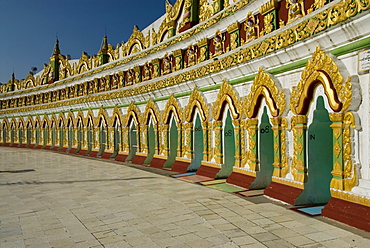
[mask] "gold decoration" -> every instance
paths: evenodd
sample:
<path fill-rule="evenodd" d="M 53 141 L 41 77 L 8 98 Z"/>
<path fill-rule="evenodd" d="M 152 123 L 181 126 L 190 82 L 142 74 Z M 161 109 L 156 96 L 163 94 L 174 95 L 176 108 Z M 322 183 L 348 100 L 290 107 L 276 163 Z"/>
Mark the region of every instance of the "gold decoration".
<path fill-rule="evenodd" d="M 341 148 L 338 142 L 339 141 L 337 141 L 334 146 L 333 149 L 336 156 L 338 159 L 338 155 L 339 156 L 341 152 Z"/>
<path fill-rule="evenodd" d="M 255 17 L 250 10 L 247 15 L 244 27 L 244 29 L 246 32 L 246 40 L 242 43 L 245 44 L 249 42 L 258 38 L 259 30 L 259 22 L 258 18 L 255 18 Z"/>
<path fill-rule="evenodd" d="M 143 33 L 139 30 L 137 26 L 134 26 L 133 32 L 132 33 L 126 45 L 127 49 L 127 55 L 130 55 L 136 53 L 145 49 L 146 47 L 144 46 L 145 42 L 145 39 Z"/>
<path fill-rule="evenodd" d="M 140 119 L 141 115 L 140 112 L 136 105 L 132 102 L 131 102 L 127 110 L 126 115 L 124 115 L 122 122 L 123 125 L 129 128 L 131 121 L 135 121 L 134 122 L 137 127 L 138 130 L 139 128 L 140 123 Z"/>
<path fill-rule="evenodd" d="M 146 107 L 141 119 L 141 123 L 146 124 L 144 125 L 149 125 L 149 119 L 150 115 L 151 117 L 155 126 L 159 124 L 160 117 L 161 118 L 159 110 L 157 106 L 153 101 L 152 99 L 149 99 L 146 105 Z"/>
<path fill-rule="evenodd" d="M 277 8 L 278 6 L 278 0 L 270 0 L 270 1 L 259 7 L 259 12 L 262 14 L 260 15 L 264 15 L 273 10 Z"/>
<path fill-rule="evenodd" d="M 269 108 L 271 114 L 275 117 L 281 116 L 284 111 L 285 107 L 285 95 L 283 90 L 279 90 L 277 86 L 278 82 L 275 82 L 270 74 L 264 71 L 262 67 L 260 67 L 257 75 L 254 80 L 253 84 L 252 84 L 250 93 L 248 95 L 244 104 L 246 107 L 246 116 L 249 118 L 255 118 L 257 115 L 259 107 L 258 104 L 260 101 L 261 96 L 264 96 L 266 102 Z"/>
<path fill-rule="evenodd" d="M 174 96 L 175 95 L 171 94 L 162 113 L 161 120 L 162 120 L 161 123 L 164 124 L 169 124 L 170 120 L 170 113 L 172 112 L 176 121 L 178 124 L 182 122 L 182 110 L 177 100 Z"/>
<path fill-rule="evenodd" d="M 195 107 L 196 108 L 197 108 L 201 118 L 202 123 L 203 122 L 208 121 L 209 112 L 207 103 L 206 103 L 204 98 L 195 86 L 190 96 L 188 105 L 185 106 L 184 111 L 185 115 L 185 119 L 187 122 L 191 122 L 193 120 Z"/>
<path fill-rule="evenodd" d="M 214 53 L 209 53 L 211 54 L 211 58 L 215 57 L 224 53 L 224 46 L 225 38 L 224 34 L 219 31 L 221 30 L 217 30 L 214 36 L 213 41 L 214 49 Z"/>
<path fill-rule="evenodd" d="M 210 4 L 209 4 L 207 0 L 200 0 L 199 5 L 199 22 L 202 22 L 208 19 L 213 16 L 214 11 L 213 6 Z"/>
<path fill-rule="evenodd" d="M 323 85 L 330 107 L 336 112 L 347 110 L 352 100 L 352 85 L 350 81 L 350 76 L 345 83 L 342 75 L 339 71 L 338 67 L 331 57 L 323 52 L 318 46 L 311 59 L 308 61 L 304 70 L 301 75 L 301 79 L 297 87 L 293 87 L 290 102 L 291 109 L 294 114 L 305 114 L 308 110 L 308 103 L 311 99 L 312 96 L 309 94 L 319 81 Z"/>
<path fill-rule="evenodd" d="M 326 4 L 327 0 L 314 0 L 314 2 L 311 6 L 307 11 L 307 13 L 310 13 L 322 7 Z"/>
<path fill-rule="evenodd" d="M 172 56 L 167 54 L 168 53 L 166 53 L 163 59 L 163 73 L 161 74 L 167 74 L 172 72 Z"/>
<path fill-rule="evenodd" d="M 273 23 L 274 15 L 271 13 L 270 13 L 264 16 L 264 27 L 262 31 L 261 32 L 261 36 L 265 35 L 273 31 L 274 28 Z"/>
<path fill-rule="evenodd" d="M 343 142 L 343 163 L 344 169 L 343 173 L 344 179 L 344 190 L 349 191 L 355 186 L 357 185 L 357 181 L 356 164 L 353 164 L 353 159 L 352 140 L 353 133 L 352 135 L 351 129 L 355 129 L 356 128 L 354 116 L 352 112 L 347 112 L 344 116 Z"/>
<path fill-rule="evenodd" d="M 222 111 L 225 104 L 228 104 L 231 114 L 233 119 L 237 119 L 240 118 L 241 103 L 237 94 L 234 90 L 232 86 L 228 83 L 226 79 L 224 79 L 216 99 L 212 106 L 212 112 L 214 120 L 221 120 L 223 112 Z"/>
<path fill-rule="evenodd" d="M 198 51 L 197 47 L 191 44 L 188 48 L 187 51 L 187 58 L 188 62 L 185 65 L 185 67 L 187 67 L 195 65 L 197 62 L 197 49 Z"/>
<path fill-rule="evenodd" d="M 304 0 L 287 0 L 286 3 L 286 7 L 288 10 L 288 19 L 287 24 L 288 24 L 304 16 L 305 15 L 304 10 Z"/>

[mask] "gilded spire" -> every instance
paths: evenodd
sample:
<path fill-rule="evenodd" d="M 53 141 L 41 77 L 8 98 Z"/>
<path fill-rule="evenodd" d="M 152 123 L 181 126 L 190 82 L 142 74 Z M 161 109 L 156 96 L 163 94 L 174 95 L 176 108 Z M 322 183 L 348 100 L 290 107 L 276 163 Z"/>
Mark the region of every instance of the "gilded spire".
<path fill-rule="evenodd" d="M 99 53 L 102 54 L 107 54 L 108 50 L 108 46 L 107 37 L 106 34 L 103 39 L 101 47 Z"/>
<path fill-rule="evenodd" d="M 52 56 L 53 55 L 59 55 L 60 54 L 59 41 L 57 38 L 56 41 L 53 52 Z"/>

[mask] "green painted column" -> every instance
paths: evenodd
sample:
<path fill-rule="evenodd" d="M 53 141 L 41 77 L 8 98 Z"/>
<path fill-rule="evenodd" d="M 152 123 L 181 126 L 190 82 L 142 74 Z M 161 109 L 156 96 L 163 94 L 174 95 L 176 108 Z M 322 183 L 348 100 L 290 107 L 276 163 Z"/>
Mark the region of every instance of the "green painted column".
<path fill-rule="evenodd" d="M 94 130 L 93 132 L 93 127 L 89 126 L 88 125 L 87 134 L 87 148 L 86 155 L 90 154 L 91 150 L 92 152 L 93 144 L 93 140 L 94 134 L 93 136 Z"/>
<path fill-rule="evenodd" d="M 331 188 L 341 190 L 345 190 L 344 183 L 344 178 L 343 167 L 344 169 L 343 160 L 343 131 L 344 125 L 343 120 L 344 118 L 343 113 L 333 113 L 330 117 L 332 124 L 331 126 L 333 130 L 333 147 L 334 151 L 332 156 L 333 158 L 333 168 L 332 172 L 333 178 L 330 185 Z"/>
<path fill-rule="evenodd" d="M 210 160 L 211 149 L 210 140 L 208 136 L 209 136 L 210 132 L 209 133 L 209 128 L 210 124 L 206 121 L 204 121 L 203 123 L 202 121 L 203 139 L 203 160 L 208 161 Z"/>
<path fill-rule="evenodd" d="M 242 158 L 242 154 L 241 137 L 241 122 L 238 118 L 237 120 L 232 120 L 235 132 L 235 162 L 234 166 L 240 167 L 241 166 Z"/>
<path fill-rule="evenodd" d="M 273 126 L 272 126 L 274 146 L 274 159 L 273 168 L 274 166 L 273 176 L 277 177 L 281 177 L 282 176 L 281 171 L 281 165 L 282 167 L 281 160 L 281 135 L 282 131 L 281 122 L 282 119 L 279 117 L 275 117 L 277 118 L 272 118 L 270 119 Z"/>
<path fill-rule="evenodd" d="M 257 133 L 258 127 L 257 128 L 258 120 L 259 119 L 248 119 L 246 123 L 248 132 L 248 159 L 249 169 L 253 171 L 257 171 L 259 167 L 258 154 L 257 155 L 258 137 Z"/>
<path fill-rule="evenodd" d="M 293 169 L 292 173 L 296 181 L 303 183 L 307 182 L 307 175 L 306 152 L 306 129 L 307 117 L 304 115 L 300 115 L 291 117 L 291 125 L 293 132 L 294 144 Z"/>
<path fill-rule="evenodd" d="M 194 144 L 193 139 L 194 135 L 193 130 L 193 123 L 191 122 L 185 124 L 185 135 L 186 145 L 185 143 L 186 150 L 186 154 L 185 154 L 187 158 L 193 158 L 194 154 Z"/>
<path fill-rule="evenodd" d="M 216 121 L 213 123 L 214 137 L 215 141 L 214 154 L 215 162 L 221 164 L 223 163 L 222 137 L 221 135 L 222 127 L 222 121 Z"/>

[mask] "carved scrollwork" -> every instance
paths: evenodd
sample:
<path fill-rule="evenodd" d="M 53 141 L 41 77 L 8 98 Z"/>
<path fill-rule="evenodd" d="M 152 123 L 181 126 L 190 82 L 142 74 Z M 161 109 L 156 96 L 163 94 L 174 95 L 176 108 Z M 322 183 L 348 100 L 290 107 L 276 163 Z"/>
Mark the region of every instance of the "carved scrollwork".
<path fill-rule="evenodd" d="M 241 102 L 237 94 L 234 90 L 232 86 L 228 83 L 226 79 L 224 79 L 216 99 L 212 106 L 212 112 L 214 120 L 220 120 L 222 117 L 222 111 L 225 104 L 228 104 L 233 119 L 237 119 L 240 118 Z"/>
<path fill-rule="evenodd" d="M 191 122 L 194 115 L 192 115 L 193 112 L 195 108 L 199 108 L 198 109 L 201 119 L 202 123 L 203 122 L 207 121 L 209 116 L 209 112 L 207 104 L 204 98 L 195 86 L 190 97 L 189 102 L 186 106 L 184 110 L 185 116 L 187 122 Z"/>
<path fill-rule="evenodd" d="M 301 75 L 301 79 L 297 87 L 293 87 L 290 102 L 291 109 L 294 114 L 305 114 L 308 109 L 309 102 L 312 96 L 310 94 L 317 84 L 322 84 L 328 98 L 329 104 L 333 111 L 338 112 L 343 112 L 349 108 L 352 100 L 352 86 L 350 77 L 349 76 L 345 82 L 336 64 L 333 60 L 332 57 L 324 53 L 318 46 L 311 59 L 308 61 L 304 70 Z"/>
<path fill-rule="evenodd" d="M 270 74 L 266 72 L 260 66 L 257 76 L 256 76 L 252 85 L 251 90 L 249 94 L 246 99 L 245 106 L 247 106 L 245 111 L 248 118 L 256 118 L 258 110 L 260 106 L 261 97 L 264 97 L 267 104 L 272 115 L 275 117 L 281 116 L 284 111 L 285 107 L 285 95 L 283 91 L 278 89 L 277 84 L 280 86 L 278 83 L 273 80 Z"/>
<path fill-rule="evenodd" d="M 177 100 L 172 93 L 166 104 L 166 106 L 162 113 L 161 122 L 163 124 L 168 124 L 170 120 L 170 112 L 172 112 L 174 116 L 177 123 L 181 123 L 183 118 L 182 115 L 182 110 Z"/>

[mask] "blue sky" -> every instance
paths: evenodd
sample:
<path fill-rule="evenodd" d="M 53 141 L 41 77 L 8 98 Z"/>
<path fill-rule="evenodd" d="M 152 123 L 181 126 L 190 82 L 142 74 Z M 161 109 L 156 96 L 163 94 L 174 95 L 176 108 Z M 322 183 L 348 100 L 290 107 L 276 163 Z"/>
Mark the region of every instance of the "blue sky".
<path fill-rule="evenodd" d="M 44 63 L 48 63 L 54 46 L 57 34 L 60 44 L 61 54 L 70 54 L 72 59 L 81 57 L 83 50 L 90 55 L 97 54 L 106 31 L 108 42 L 114 46 L 129 38 L 135 24 L 142 30 L 147 26 L 165 13 L 165 0 L 48 0 L 0 0 L 0 83 L 6 83 L 10 80 L 13 68 L 17 79 L 24 79 L 32 67 L 37 67 L 38 71 L 42 69 Z"/>

